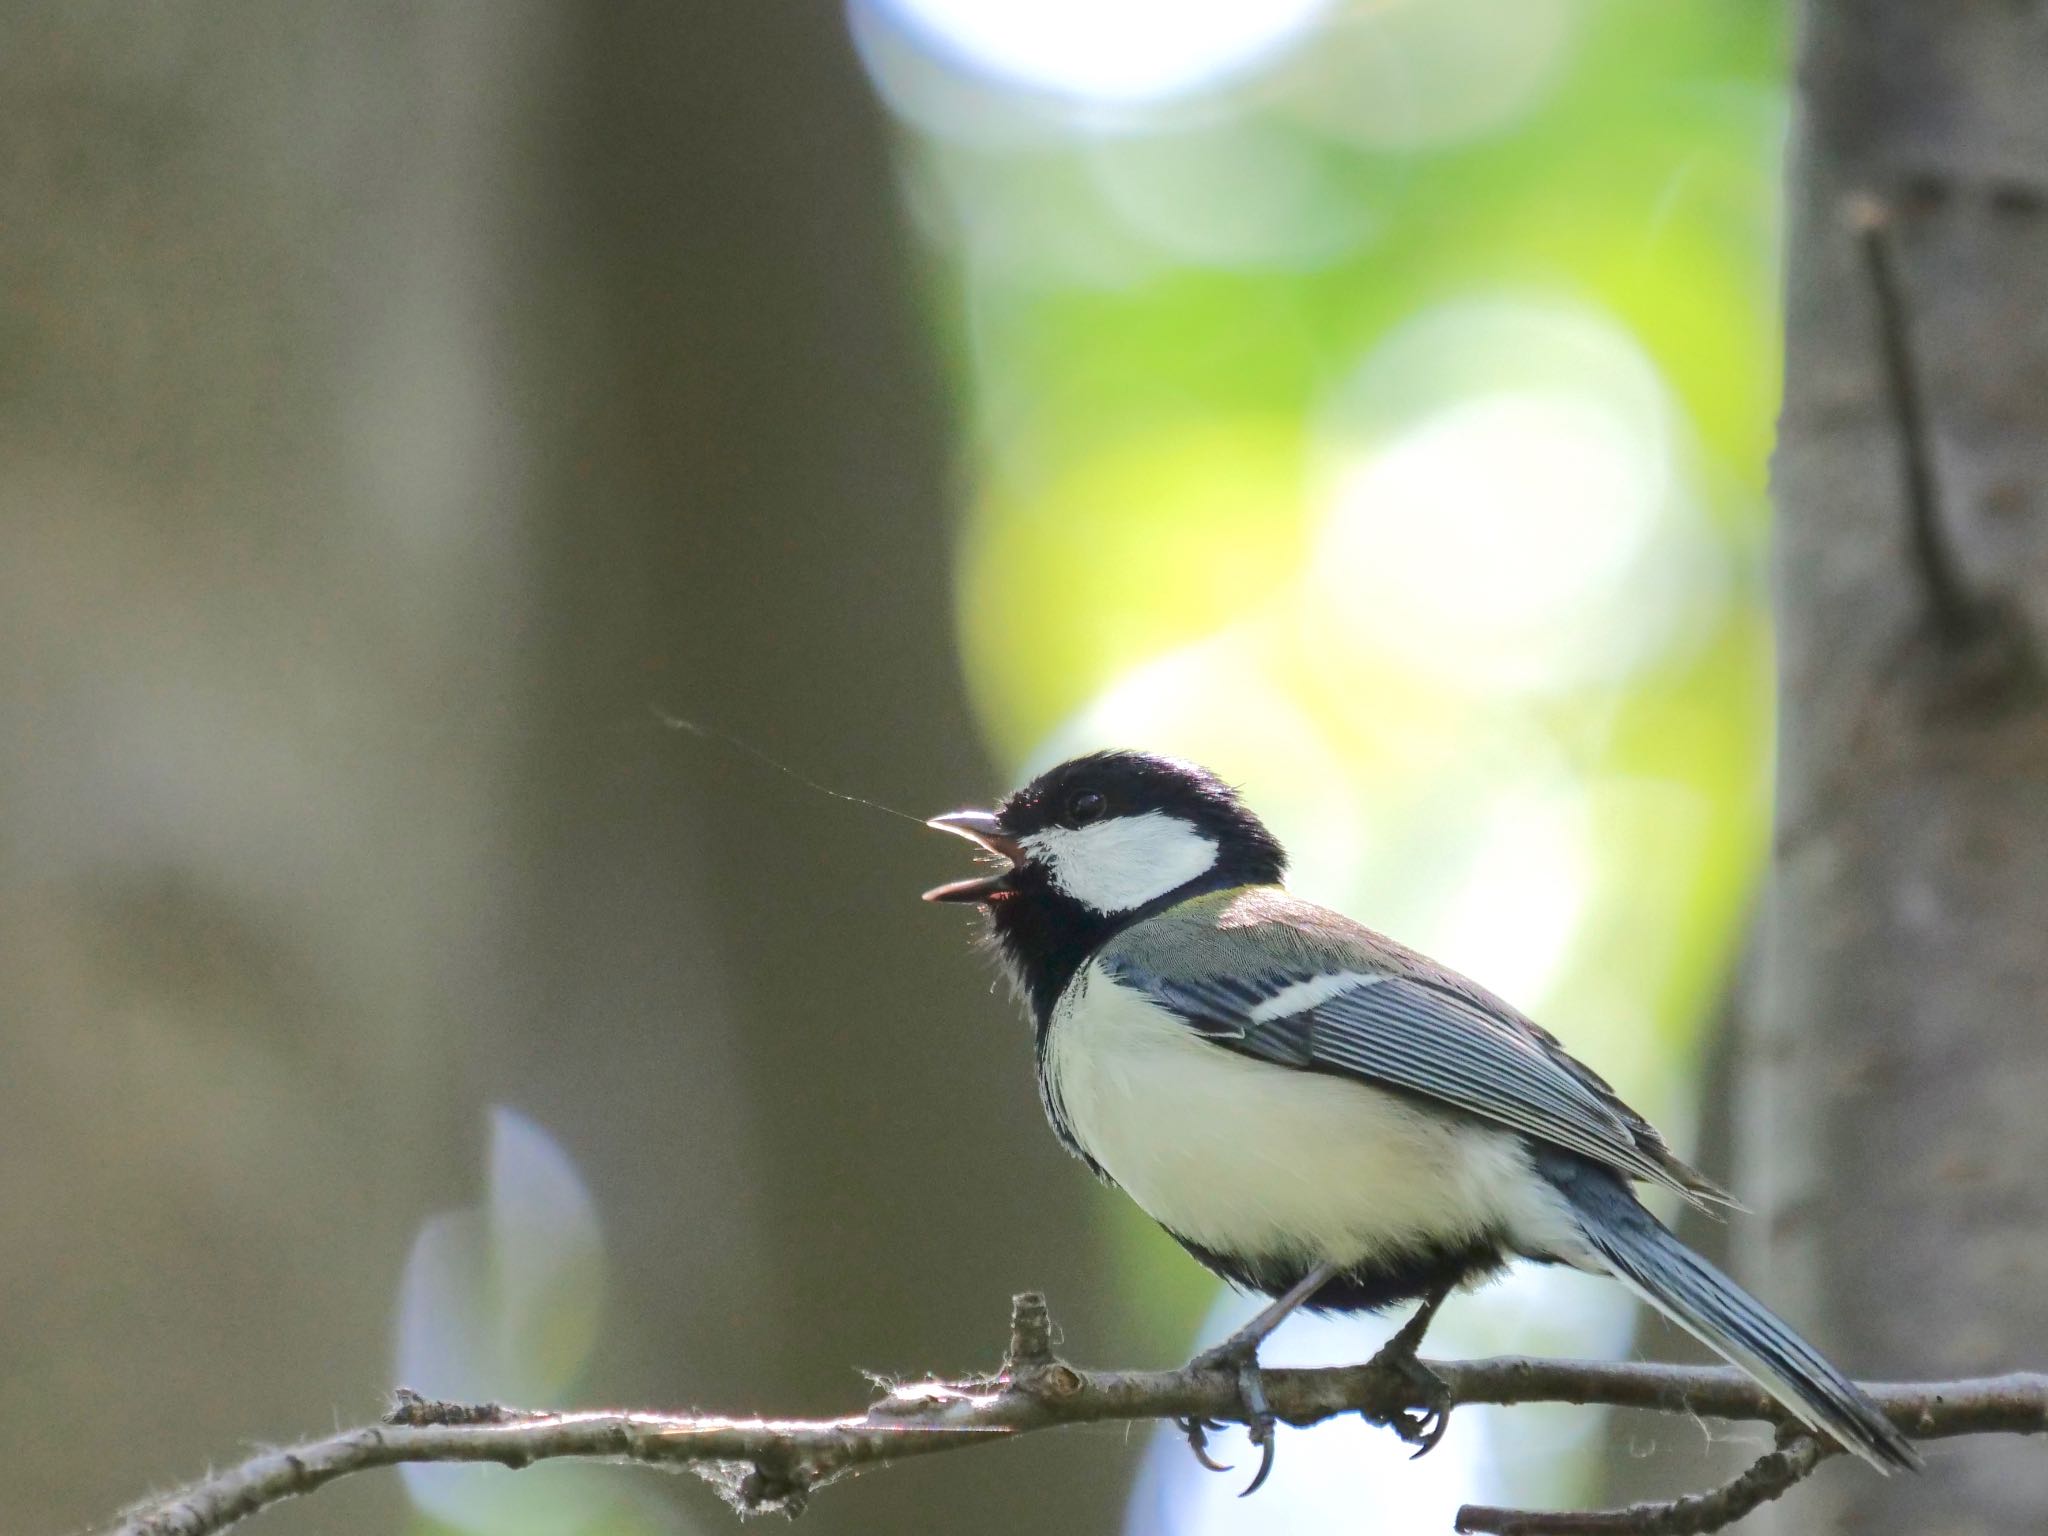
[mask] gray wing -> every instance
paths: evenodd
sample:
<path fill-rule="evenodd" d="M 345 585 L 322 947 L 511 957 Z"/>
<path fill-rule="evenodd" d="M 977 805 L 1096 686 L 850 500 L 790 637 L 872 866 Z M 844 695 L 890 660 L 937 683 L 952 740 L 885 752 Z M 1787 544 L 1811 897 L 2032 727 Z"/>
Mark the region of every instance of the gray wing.
<path fill-rule="evenodd" d="M 1116 980 L 1146 992 L 1220 1046 L 1276 1064 L 1346 1076 L 1417 1094 L 1595 1160 L 1633 1178 L 1665 1184 L 1695 1201 L 1729 1202 L 1726 1195 L 1672 1154 L 1652 1127 L 1623 1103 L 1603 1081 L 1563 1052 L 1552 1037 L 1480 992 L 1464 990 L 1447 974 L 1304 969 L 1189 978 L 1158 975 L 1130 961 L 1106 961 Z M 1283 1012 L 1290 988 L 1305 1006 Z"/>

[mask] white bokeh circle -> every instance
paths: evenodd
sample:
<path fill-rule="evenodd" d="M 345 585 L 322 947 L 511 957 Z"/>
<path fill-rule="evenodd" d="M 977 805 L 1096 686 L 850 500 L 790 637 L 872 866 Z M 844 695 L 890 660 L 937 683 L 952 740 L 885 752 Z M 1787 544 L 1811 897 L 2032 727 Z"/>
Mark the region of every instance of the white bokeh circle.
<path fill-rule="evenodd" d="M 911 28 L 972 70 L 1025 89 L 1085 102 L 1128 106 L 1166 100 L 1224 83 L 1265 62 L 1299 39 L 1328 8 L 1328 0 L 1030 0 L 855 0 Z"/>
<path fill-rule="evenodd" d="M 1660 648 L 1686 613 L 1685 589 L 1697 579 L 1692 507 L 1675 410 L 1658 369 L 1625 328 L 1597 309 L 1487 297 L 1454 302 L 1409 321 L 1379 346 L 1325 410 L 1318 434 L 1316 481 L 1325 511 L 1308 586 L 1332 644 L 1370 649 L 1421 675 L 1475 689 L 1537 692 L 1618 679 Z"/>

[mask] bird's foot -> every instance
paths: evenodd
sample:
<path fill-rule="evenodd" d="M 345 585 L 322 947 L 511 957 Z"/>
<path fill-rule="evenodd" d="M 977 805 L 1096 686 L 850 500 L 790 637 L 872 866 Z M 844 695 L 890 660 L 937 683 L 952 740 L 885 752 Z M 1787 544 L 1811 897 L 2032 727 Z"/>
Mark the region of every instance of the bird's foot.
<path fill-rule="evenodd" d="M 1230 1372 L 1235 1380 L 1248 1436 L 1261 1455 L 1259 1469 L 1239 1497 L 1246 1497 L 1257 1491 L 1269 1477 L 1275 1458 L 1276 1420 L 1265 1395 L 1257 1356 L 1258 1338 L 1235 1338 L 1196 1356 L 1190 1363 L 1192 1370 Z M 1211 1471 L 1228 1471 L 1231 1467 L 1215 1462 L 1207 1452 L 1207 1431 L 1223 1427 L 1215 1420 L 1193 1417 L 1177 1421 L 1183 1430 L 1198 1461 Z"/>
<path fill-rule="evenodd" d="M 1415 1447 L 1411 1459 L 1419 1458 L 1435 1448 L 1447 1430 L 1453 1405 L 1447 1383 L 1421 1362 L 1415 1351 L 1415 1340 L 1405 1337 L 1406 1329 L 1392 1338 L 1368 1361 L 1368 1368 L 1397 1380 L 1406 1391 L 1405 1405 L 1392 1411 L 1385 1422 L 1403 1442 Z"/>

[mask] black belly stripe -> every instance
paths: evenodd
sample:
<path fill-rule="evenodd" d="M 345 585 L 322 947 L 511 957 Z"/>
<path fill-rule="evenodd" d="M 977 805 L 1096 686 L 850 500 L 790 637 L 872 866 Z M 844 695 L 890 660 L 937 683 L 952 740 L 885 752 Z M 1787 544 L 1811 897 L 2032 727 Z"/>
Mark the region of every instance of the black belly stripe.
<path fill-rule="evenodd" d="M 1445 1287 L 1488 1279 L 1512 1257 L 1496 1234 L 1483 1234 L 1463 1244 L 1418 1244 L 1396 1256 L 1372 1261 L 1339 1275 L 1305 1303 L 1312 1311 L 1375 1312 L 1406 1301 L 1417 1300 Z M 1201 1264 L 1235 1286 L 1270 1296 L 1280 1295 L 1304 1278 L 1313 1264 L 1298 1257 L 1231 1255 L 1211 1250 L 1167 1228 L 1168 1233 Z"/>

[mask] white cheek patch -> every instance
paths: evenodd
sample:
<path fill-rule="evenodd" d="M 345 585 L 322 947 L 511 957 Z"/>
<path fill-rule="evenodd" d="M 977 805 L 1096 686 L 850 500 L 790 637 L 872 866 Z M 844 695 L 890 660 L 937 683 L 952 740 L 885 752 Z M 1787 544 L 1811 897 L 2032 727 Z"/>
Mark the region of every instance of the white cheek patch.
<path fill-rule="evenodd" d="M 1137 816 L 1114 818 L 1077 829 L 1053 828 L 1022 840 L 1031 860 L 1041 864 L 1058 890 L 1100 914 L 1114 914 L 1134 909 L 1206 873 L 1215 863 L 1218 845 L 1185 820 L 1156 811 Z"/>

